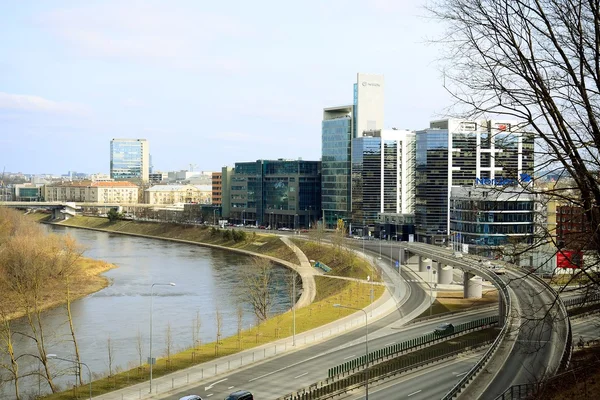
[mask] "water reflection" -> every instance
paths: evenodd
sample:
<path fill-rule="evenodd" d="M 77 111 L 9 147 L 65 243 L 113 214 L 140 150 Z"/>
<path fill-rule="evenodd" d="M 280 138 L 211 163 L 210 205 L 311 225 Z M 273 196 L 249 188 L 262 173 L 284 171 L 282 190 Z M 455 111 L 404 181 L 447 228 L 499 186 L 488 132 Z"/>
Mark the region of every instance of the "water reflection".
<path fill-rule="evenodd" d="M 228 336 L 235 334 L 237 327 L 237 308 L 241 303 L 238 294 L 244 289 L 240 270 L 250 261 L 248 257 L 230 252 L 191 245 L 92 231 L 53 226 L 48 228 L 58 233 L 68 233 L 86 248 L 85 256 L 110 262 L 120 266 L 104 274 L 111 280 L 111 285 L 101 291 L 72 303 L 72 312 L 82 361 L 89 365 L 93 373 L 106 374 L 108 370 L 107 340 L 110 336 L 113 349 L 113 367 L 125 368 L 137 365 L 139 358 L 137 347 L 138 333 L 143 337 L 143 361 L 148 357 L 148 345 L 151 283 L 175 282 L 177 286 L 155 286 L 153 312 L 153 356 L 163 355 L 165 351 L 165 335 L 167 324 L 171 326 L 174 347 L 179 350 L 192 346 L 192 332 L 197 310 L 201 317 L 200 336 L 203 342 L 214 341 L 216 336 L 216 310 L 218 306 L 223 318 L 223 335 Z M 43 313 L 43 320 L 47 341 L 47 351 L 68 359 L 74 354 L 64 306 Z M 275 298 L 273 312 L 282 312 L 290 308 L 288 283 L 289 271 L 277 266 L 273 293 Z M 34 345 L 22 336 L 14 335 L 18 354 L 35 354 Z M 20 387 L 27 393 L 38 393 L 38 379 L 24 378 Z M 244 305 L 243 327 L 251 327 L 255 321 L 252 310 Z M 20 365 L 22 371 L 38 367 L 33 357 L 25 357 Z M 13 322 L 14 331 L 26 331 L 25 321 L 21 319 Z M 11 398 L 12 393 L 9 387 L 0 392 L 1 398 Z M 64 385 L 75 381 L 71 377 L 57 380 Z M 42 383 L 39 389 L 42 393 L 47 390 Z"/>

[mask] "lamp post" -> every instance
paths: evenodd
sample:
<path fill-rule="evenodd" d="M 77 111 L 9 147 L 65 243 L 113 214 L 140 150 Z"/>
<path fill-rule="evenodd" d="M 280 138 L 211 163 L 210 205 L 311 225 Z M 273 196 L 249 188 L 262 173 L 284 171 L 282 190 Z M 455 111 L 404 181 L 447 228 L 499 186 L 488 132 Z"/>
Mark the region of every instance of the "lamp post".
<path fill-rule="evenodd" d="M 293 320 L 293 346 L 296 346 L 295 333 L 296 335 L 296 312 L 295 314 L 296 306 L 296 278 L 295 273 L 296 272 L 292 271 L 292 275 L 293 281 L 292 279 L 293 287 L 293 298 L 292 302 Z"/>
<path fill-rule="evenodd" d="M 46 358 L 51 359 L 55 359 L 69 362 L 80 365 L 84 365 L 87 369 L 88 370 L 89 390 L 89 399 L 92 399 L 92 380 L 91 371 L 88 365 L 82 362 L 80 362 L 63 358 L 58 357 L 56 354 L 48 354 L 47 353 Z"/>
<path fill-rule="evenodd" d="M 150 295 L 151 299 L 150 322 L 150 336 L 149 353 L 150 375 L 150 389 L 149 393 L 152 393 L 152 376 L 153 368 L 152 347 L 152 343 L 153 321 L 153 290 L 154 286 L 175 286 L 175 283 L 169 282 L 171 283 L 153 283 L 151 286 L 151 290 Z"/>
<path fill-rule="evenodd" d="M 245 228 L 245 208 L 242 213 L 242 223 Z"/>
<path fill-rule="evenodd" d="M 365 399 L 368 400 L 368 389 L 369 377 L 368 366 L 369 362 L 368 341 L 368 316 L 366 311 L 362 309 L 346 306 L 339 304 L 334 304 L 333 307 L 350 309 L 354 310 L 361 311 L 365 314 L 365 326 L 366 330 L 365 337 L 365 352 L 366 362 L 365 373 L 366 391 L 366 395 Z"/>
<path fill-rule="evenodd" d="M 309 213 L 308 226 L 308 229 L 311 229 L 311 212 L 312 206 L 309 206 L 309 211 L 308 209 Z"/>
<path fill-rule="evenodd" d="M 214 208 L 213 211 L 213 225 L 217 225 L 216 222 L 216 208 Z"/>

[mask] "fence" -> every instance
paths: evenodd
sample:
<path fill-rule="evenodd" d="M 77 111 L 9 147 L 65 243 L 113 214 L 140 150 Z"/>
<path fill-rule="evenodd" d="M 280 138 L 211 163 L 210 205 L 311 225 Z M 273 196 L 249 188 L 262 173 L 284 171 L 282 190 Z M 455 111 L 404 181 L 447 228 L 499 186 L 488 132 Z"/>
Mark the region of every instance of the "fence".
<path fill-rule="evenodd" d="M 320 400 L 332 398 L 338 396 L 365 385 L 366 381 L 366 376 L 365 371 L 368 373 L 369 382 L 373 382 L 388 378 L 453 356 L 466 351 L 490 344 L 497 333 L 493 333 L 484 337 L 464 340 L 462 342 L 452 343 L 440 348 L 432 350 L 427 349 L 420 352 L 408 354 L 404 356 L 391 359 L 383 363 L 378 364 L 368 368 L 364 371 L 353 374 L 337 380 L 328 379 L 311 385 L 306 388 L 279 398 L 276 400 Z"/>
<path fill-rule="evenodd" d="M 332 368 L 328 369 L 328 378 L 333 378 L 341 374 L 363 368 L 367 363 L 367 358 L 369 364 L 376 363 L 388 358 L 395 357 L 402 354 L 422 347 L 431 345 L 466 333 L 475 330 L 483 329 L 490 326 L 498 323 L 498 316 L 492 316 L 456 325 L 453 332 L 441 335 L 432 333 L 396 344 L 371 352 L 367 355 L 359 357 Z"/>

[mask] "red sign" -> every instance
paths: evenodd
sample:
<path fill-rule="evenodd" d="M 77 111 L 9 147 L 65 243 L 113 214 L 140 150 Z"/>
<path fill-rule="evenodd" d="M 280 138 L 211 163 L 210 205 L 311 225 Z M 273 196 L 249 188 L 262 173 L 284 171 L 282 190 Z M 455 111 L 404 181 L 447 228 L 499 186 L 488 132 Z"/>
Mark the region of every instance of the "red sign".
<path fill-rule="evenodd" d="M 570 269 L 575 269 L 583 267 L 583 253 L 580 251 L 562 250 L 557 253 L 557 268 Z"/>

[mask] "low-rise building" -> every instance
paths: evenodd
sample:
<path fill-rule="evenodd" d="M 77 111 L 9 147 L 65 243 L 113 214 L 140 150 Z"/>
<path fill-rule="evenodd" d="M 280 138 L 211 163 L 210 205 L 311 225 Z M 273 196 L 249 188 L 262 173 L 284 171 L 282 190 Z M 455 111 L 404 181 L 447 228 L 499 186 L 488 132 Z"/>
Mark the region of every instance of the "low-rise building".
<path fill-rule="evenodd" d="M 138 201 L 138 186 L 132 183 L 124 181 L 104 182 L 79 181 L 77 182 L 66 182 L 47 185 L 44 188 L 44 200 L 51 202 L 77 202 L 119 204 L 136 204 Z"/>
<path fill-rule="evenodd" d="M 155 185 L 145 190 L 145 203 L 150 204 L 159 204 L 163 205 L 181 203 L 195 203 L 206 204 L 210 203 L 210 197 L 212 193 L 212 189 L 202 188 L 192 185 Z"/>

